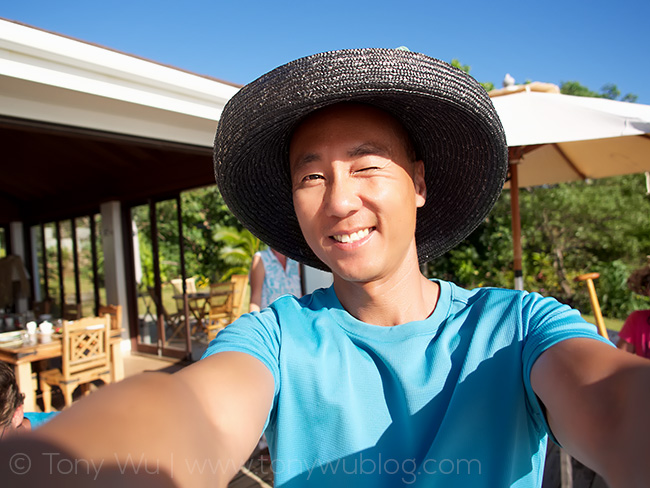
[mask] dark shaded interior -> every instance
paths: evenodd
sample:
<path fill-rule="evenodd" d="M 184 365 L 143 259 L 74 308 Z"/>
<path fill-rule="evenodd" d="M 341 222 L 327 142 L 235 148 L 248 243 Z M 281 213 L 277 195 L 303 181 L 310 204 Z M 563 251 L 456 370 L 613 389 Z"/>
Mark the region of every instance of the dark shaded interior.
<path fill-rule="evenodd" d="M 0 146 L 2 150 L 2 175 L 0 179 L 0 225 L 5 225 L 12 221 L 22 221 L 28 225 L 95 213 L 102 202 L 115 200 L 132 202 L 171 195 L 184 190 L 214 183 L 211 148 L 137 137 L 0 116 Z"/>

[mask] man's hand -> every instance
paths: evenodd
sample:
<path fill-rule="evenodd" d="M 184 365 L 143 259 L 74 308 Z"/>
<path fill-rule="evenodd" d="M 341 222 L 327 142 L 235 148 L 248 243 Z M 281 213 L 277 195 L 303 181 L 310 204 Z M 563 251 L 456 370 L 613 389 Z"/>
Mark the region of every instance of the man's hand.
<path fill-rule="evenodd" d="M 650 379 L 650 361 L 622 351 L 592 339 L 577 338 L 563 341 L 553 346 L 543 353 L 534 365 L 531 374 L 531 382 L 534 390 L 546 408 L 549 425 L 555 436 L 565 449 L 578 460 L 600 473 L 613 488 L 647 487 L 650 476 Z"/>

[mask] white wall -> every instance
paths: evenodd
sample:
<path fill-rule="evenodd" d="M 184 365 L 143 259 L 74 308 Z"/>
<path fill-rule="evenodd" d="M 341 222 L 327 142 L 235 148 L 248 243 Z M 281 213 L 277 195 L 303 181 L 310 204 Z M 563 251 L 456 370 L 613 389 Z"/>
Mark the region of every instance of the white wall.
<path fill-rule="evenodd" d="M 114 201 L 102 204 L 100 208 L 101 212 L 101 232 L 104 261 L 105 283 L 107 304 L 114 305 L 122 305 L 122 324 L 128 324 L 127 315 L 126 260 L 123 250 L 123 243 L 124 237 L 121 224 L 121 202 Z M 124 329 L 123 336 L 128 338 L 128 330 Z M 128 236 L 130 243 L 132 236 Z"/>
<path fill-rule="evenodd" d="M 305 293 L 308 294 L 319 288 L 325 288 L 330 286 L 333 281 L 332 273 L 323 271 L 312 267 L 303 265 L 302 270 L 304 274 L 305 289 Z"/>

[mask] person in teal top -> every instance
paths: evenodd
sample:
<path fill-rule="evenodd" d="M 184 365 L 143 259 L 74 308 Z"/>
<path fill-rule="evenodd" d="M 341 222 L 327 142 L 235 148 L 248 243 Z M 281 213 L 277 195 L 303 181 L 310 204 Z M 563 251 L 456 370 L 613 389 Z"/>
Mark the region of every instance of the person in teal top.
<path fill-rule="evenodd" d="M 454 247 L 485 219 L 502 190 L 508 169 L 508 151 L 502 127 L 486 91 L 468 74 L 434 58 L 400 49 L 356 49 L 322 53 L 292 61 L 251 82 L 230 99 L 221 115 L 215 141 L 214 169 L 221 196 L 240 222 L 270 247 L 298 262 L 333 272 L 333 285 L 301 298 L 283 296 L 262 311 L 244 315 L 215 338 L 201 360 L 172 375 L 148 373 L 99 390 L 35 432 L 33 444 L 19 446 L 33 461 L 24 483 L 34 481 L 50 467 L 37 453 L 57 448 L 96 463 L 109 458 L 122 467 L 129 459 L 155 466 L 156 481 L 175 486 L 226 486 L 266 431 L 277 487 L 540 487 L 548 435 L 579 460 L 601 474 L 612 488 L 646 487 L 650 478 L 650 388 L 650 362 L 619 350 L 605 340 L 571 308 L 534 293 L 486 288 L 470 290 L 422 275 L 420 266 Z M 138 486 L 147 481 L 141 473 L 120 479 L 120 486 Z M 97 480 L 108 480 L 118 472 L 106 465 Z M 0 445 L 0 459 L 12 451 Z M 0 476 L 11 475 L 0 462 Z"/>

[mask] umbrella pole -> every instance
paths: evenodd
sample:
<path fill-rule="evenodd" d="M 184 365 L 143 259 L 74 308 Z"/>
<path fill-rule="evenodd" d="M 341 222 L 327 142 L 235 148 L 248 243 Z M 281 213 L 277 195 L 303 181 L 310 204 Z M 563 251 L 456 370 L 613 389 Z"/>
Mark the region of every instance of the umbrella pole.
<path fill-rule="evenodd" d="M 523 290 L 522 254 L 521 237 L 521 228 L 519 202 L 518 179 L 518 161 L 512 161 L 509 163 L 510 175 L 510 185 L 511 207 L 513 243 L 514 259 L 514 289 L 519 290 Z"/>

